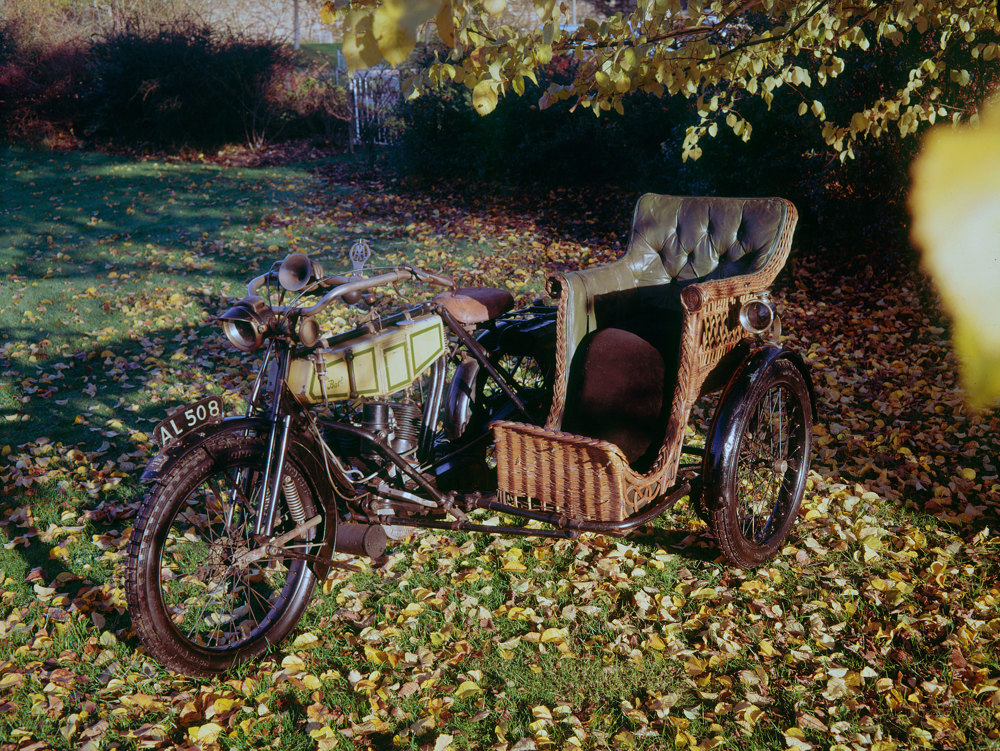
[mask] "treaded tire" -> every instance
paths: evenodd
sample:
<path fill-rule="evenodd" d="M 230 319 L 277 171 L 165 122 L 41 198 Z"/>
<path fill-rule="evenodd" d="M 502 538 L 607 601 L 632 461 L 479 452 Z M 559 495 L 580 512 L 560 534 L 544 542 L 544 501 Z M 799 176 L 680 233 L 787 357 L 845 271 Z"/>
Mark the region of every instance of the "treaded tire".
<path fill-rule="evenodd" d="M 718 476 L 707 482 L 702 503 L 707 515 L 707 521 L 722 552 L 731 563 L 742 568 L 756 568 L 771 559 L 781 547 L 793 527 L 804 493 L 811 453 L 812 412 L 809 388 L 800 370 L 788 359 L 777 359 L 768 365 L 761 377 L 754 380 L 747 391 L 714 429 L 721 431 L 719 445 L 724 446 L 718 466 Z M 710 464 L 706 455 L 706 474 Z"/>
<path fill-rule="evenodd" d="M 190 676 L 214 676 L 235 664 L 258 656 L 270 646 L 279 643 L 296 624 L 309 603 L 317 577 L 302 560 L 293 560 L 285 567 L 284 581 L 272 604 L 255 606 L 251 593 L 264 602 L 257 589 L 266 576 L 256 572 L 267 570 L 264 566 L 237 568 L 230 564 L 199 564 L 198 571 L 179 579 L 169 576 L 162 578 L 164 549 L 174 543 L 182 545 L 192 533 L 170 537 L 171 527 L 184 515 L 198 520 L 197 505 L 188 502 L 217 475 L 240 477 L 236 470 L 243 468 L 262 473 L 265 457 L 265 438 L 255 435 L 245 436 L 243 430 L 222 429 L 185 453 L 160 477 L 144 498 L 134 526 L 127 551 L 125 589 L 132 624 L 143 645 L 163 666 Z M 187 582 L 197 589 L 199 575 L 205 575 L 203 601 L 209 598 L 212 588 L 208 582 L 226 567 L 226 571 L 255 571 L 240 578 L 246 592 L 247 610 L 270 608 L 245 640 L 210 647 L 184 635 L 169 614 L 163 591 L 164 582 Z M 306 476 L 289 451 L 285 464 L 285 475 L 295 485 L 306 520 L 316 514 L 316 504 Z M 276 515 L 281 521 L 275 532 L 293 525 L 288 509 L 286 493 L 282 491 Z M 205 506 L 206 528 L 211 531 L 214 517 L 217 523 L 222 514 Z M 225 589 L 227 582 L 241 575 L 225 573 L 214 589 Z M 234 611 L 229 616 L 233 628 L 247 628 Z M 234 539 L 231 532 L 219 546 L 228 546 L 232 559 Z M 319 545 L 319 528 L 314 528 L 305 536 Z M 191 621 L 197 626 L 205 611 L 205 605 Z M 230 604 L 239 587 L 229 584 Z M 240 504 L 232 504 L 238 508 L 234 515 L 244 516 Z M 243 523 L 246 530 L 253 521 L 247 517 Z M 282 565 L 271 559 L 269 566 Z M 253 542 L 240 549 L 244 553 Z"/>

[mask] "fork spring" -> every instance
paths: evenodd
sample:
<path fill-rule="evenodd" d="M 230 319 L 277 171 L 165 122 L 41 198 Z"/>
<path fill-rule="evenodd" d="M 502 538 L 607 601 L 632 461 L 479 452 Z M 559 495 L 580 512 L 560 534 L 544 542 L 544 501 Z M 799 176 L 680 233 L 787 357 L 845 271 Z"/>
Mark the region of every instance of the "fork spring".
<path fill-rule="evenodd" d="M 297 525 L 305 522 L 305 514 L 301 499 L 297 488 L 291 477 L 286 474 L 282 481 L 282 487 L 288 506 L 290 514 Z"/>

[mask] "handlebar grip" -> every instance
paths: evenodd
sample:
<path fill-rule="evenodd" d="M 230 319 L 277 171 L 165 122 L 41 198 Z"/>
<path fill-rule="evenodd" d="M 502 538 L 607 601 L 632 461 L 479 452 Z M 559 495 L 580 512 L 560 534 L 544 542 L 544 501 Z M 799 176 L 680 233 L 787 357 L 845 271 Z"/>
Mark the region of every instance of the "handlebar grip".
<path fill-rule="evenodd" d="M 441 275 L 418 268 L 410 267 L 411 271 L 418 280 L 422 281 L 426 281 L 446 287 L 453 288 L 456 286 L 454 280 L 447 276 Z"/>

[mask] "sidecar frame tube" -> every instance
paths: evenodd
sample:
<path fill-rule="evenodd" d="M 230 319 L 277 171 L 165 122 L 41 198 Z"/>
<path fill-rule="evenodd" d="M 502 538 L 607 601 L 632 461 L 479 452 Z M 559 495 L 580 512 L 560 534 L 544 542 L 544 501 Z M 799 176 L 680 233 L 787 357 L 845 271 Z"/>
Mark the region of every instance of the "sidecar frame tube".
<path fill-rule="evenodd" d="M 595 522 L 579 520 L 555 514 L 513 507 L 490 498 L 469 499 L 469 505 L 476 508 L 482 508 L 551 524 L 559 528 L 580 532 L 591 532 L 617 535 L 626 533 L 650 521 L 670 508 L 691 492 L 691 484 L 686 482 L 675 487 L 657 503 L 652 504 L 642 511 L 623 520 L 615 522 Z"/>
<path fill-rule="evenodd" d="M 330 429 L 358 437 L 368 442 L 381 454 L 429 494 L 441 508 L 457 519 L 453 522 L 415 517 L 395 521 L 400 526 L 421 527 L 446 530 L 480 532 L 501 535 L 574 539 L 583 531 L 621 536 L 653 519 L 673 506 L 682 498 L 691 493 L 692 485 L 688 482 L 674 487 L 658 502 L 651 505 L 639 513 L 617 522 L 589 522 L 555 514 L 514 507 L 489 498 L 466 497 L 466 508 L 481 508 L 551 525 L 557 529 L 528 529 L 521 527 L 482 525 L 470 521 L 456 508 L 452 497 L 443 494 L 426 480 L 414 467 L 372 432 L 356 426 L 320 419 L 320 424 Z"/>
<path fill-rule="evenodd" d="M 479 524 L 461 520 L 452 522 L 416 517 L 401 519 L 393 519 L 391 523 L 397 526 L 426 528 L 453 531 L 478 532 L 502 536 L 525 537 L 539 537 L 561 539 L 577 539 L 581 532 L 574 530 L 542 529 Z"/>
<path fill-rule="evenodd" d="M 454 531 L 477 532 L 504 536 L 537 537 L 564 539 L 576 539 L 584 532 L 600 533 L 615 536 L 622 536 L 647 523 L 676 504 L 679 500 L 691 492 L 690 482 L 677 486 L 658 503 L 653 504 L 643 511 L 619 522 L 588 522 L 548 513 L 528 510 L 510 506 L 488 498 L 475 498 L 467 499 L 469 507 L 491 510 L 552 525 L 555 529 L 542 529 L 478 524 L 464 519 L 451 522 L 415 517 L 394 520 L 393 523 L 399 526 L 427 528 Z"/>

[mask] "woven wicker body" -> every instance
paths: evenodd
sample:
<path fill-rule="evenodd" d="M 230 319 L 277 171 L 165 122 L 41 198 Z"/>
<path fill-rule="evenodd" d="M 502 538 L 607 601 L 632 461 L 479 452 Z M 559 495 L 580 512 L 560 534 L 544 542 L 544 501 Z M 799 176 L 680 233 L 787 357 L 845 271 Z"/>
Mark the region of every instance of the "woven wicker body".
<path fill-rule="evenodd" d="M 544 428 L 515 422 L 495 422 L 500 500 L 512 506 L 550 511 L 587 521 L 621 521 L 659 498 L 676 483 L 686 425 L 692 408 L 708 380 L 717 384 L 722 361 L 749 335 L 739 323 L 741 303 L 768 288 L 788 257 L 797 216 L 794 205 L 782 199 L 692 199 L 646 195 L 637 206 L 629 248 L 623 258 L 607 267 L 553 277 L 548 288 L 558 300 L 556 377 L 551 410 Z M 606 270 L 604 280 L 613 279 L 617 287 L 675 284 L 681 306 L 679 366 L 662 443 L 650 469 L 637 473 L 619 447 L 607 441 L 560 431 L 567 399 L 567 374 L 575 348 L 585 330 L 579 316 L 591 314 L 594 296 L 587 273 Z M 659 206 L 671 200 L 671 219 L 685 210 L 685 201 L 700 201 L 716 212 L 758 211 L 762 201 L 774 226 L 773 236 L 753 250 L 744 250 L 730 266 L 749 272 L 719 278 L 722 259 L 716 254 L 706 280 L 686 266 L 688 276 L 679 285 L 667 268 L 677 257 L 661 252 L 660 268 L 648 249 L 639 246 L 652 233 L 648 222 L 642 226 L 644 205 Z M 668 238 L 681 235 L 685 227 L 652 227 Z M 575 289 L 588 288 L 586 302 L 570 293 Z M 740 238 L 746 220 L 741 215 L 733 236 Z M 710 211 L 701 221 L 711 231 L 713 218 Z M 698 261 L 691 252 L 679 260 Z"/>

